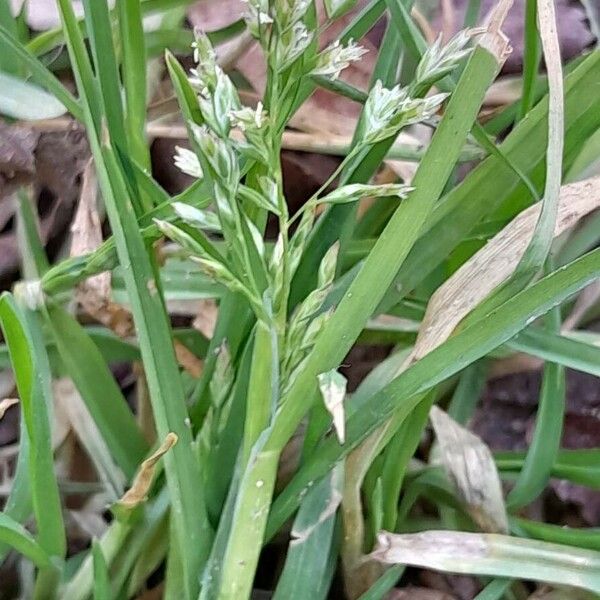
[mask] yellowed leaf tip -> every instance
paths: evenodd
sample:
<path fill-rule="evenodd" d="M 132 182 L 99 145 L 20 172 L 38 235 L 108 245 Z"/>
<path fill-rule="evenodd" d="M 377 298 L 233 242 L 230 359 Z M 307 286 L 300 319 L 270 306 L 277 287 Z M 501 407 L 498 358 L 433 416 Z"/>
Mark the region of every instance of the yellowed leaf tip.
<path fill-rule="evenodd" d="M 123 496 L 118 503 L 122 506 L 131 510 L 141 503 L 145 501 L 152 482 L 155 470 L 156 464 L 163 455 L 177 443 L 178 438 L 175 433 L 169 432 L 161 445 L 150 457 L 144 460 L 135 478 L 131 487 Z"/>
<path fill-rule="evenodd" d="M 512 51 L 508 38 L 501 29 L 509 11 L 513 4 L 514 0 L 500 0 L 492 11 L 488 20 L 487 29 L 486 33 L 480 38 L 479 45 L 489 51 L 496 59 L 499 65 L 503 64 L 507 57 Z"/>

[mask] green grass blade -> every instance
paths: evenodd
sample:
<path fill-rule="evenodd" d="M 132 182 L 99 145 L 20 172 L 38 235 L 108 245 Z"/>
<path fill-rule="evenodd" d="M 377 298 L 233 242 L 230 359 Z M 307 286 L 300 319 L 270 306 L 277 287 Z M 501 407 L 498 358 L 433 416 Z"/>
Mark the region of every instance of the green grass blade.
<path fill-rule="evenodd" d="M 600 529 L 596 528 L 575 528 L 552 524 L 533 521 L 521 518 L 513 517 L 510 521 L 511 530 L 517 535 L 524 537 L 529 537 L 540 540 L 594 550 L 600 551 Z"/>
<path fill-rule="evenodd" d="M 504 597 L 505 592 L 509 589 L 512 583 L 512 579 L 506 579 L 502 578 L 500 579 L 494 579 L 476 596 L 474 600 L 499 600 Z"/>
<path fill-rule="evenodd" d="M 9 74 L 0 73 L 0 114 L 19 120 L 32 121 L 55 118 L 64 114 L 67 110 L 54 96 L 36 85 Z"/>
<path fill-rule="evenodd" d="M 447 413 L 453 420 L 462 425 L 466 425 L 474 412 L 486 382 L 488 369 L 485 359 L 472 364 L 464 370 L 461 376 L 448 407 Z"/>
<path fill-rule="evenodd" d="M 600 250 L 596 250 L 569 265 L 552 273 L 531 287 L 521 292 L 502 305 L 485 318 L 485 324 L 477 323 L 461 331 L 409 368 L 347 418 L 347 432 L 345 445 L 341 447 L 332 437 L 327 438 L 316 450 L 282 494 L 274 502 L 270 517 L 267 538 L 276 532 L 297 505 L 299 495 L 309 482 L 321 477 L 339 460 L 346 455 L 375 429 L 383 423 L 402 406 L 406 416 L 421 399 L 424 391 L 446 379 L 499 346 L 527 326 L 528 321 L 544 314 L 600 275 Z"/>
<path fill-rule="evenodd" d="M 119 72 L 113 42 L 111 23 L 107 0 L 84 0 L 85 16 L 85 21 L 93 57 L 98 86 L 104 109 L 98 116 L 103 115 L 106 120 L 106 126 L 116 147 L 124 151 L 128 148 L 127 138 L 125 131 Z"/>
<path fill-rule="evenodd" d="M 479 15 L 481 7 L 481 0 L 469 0 L 465 14 L 463 24 L 463 28 L 470 28 L 475 27 L 479 19 Z"/>
<path fill-rule="evenodd" d="M 18 35 L 17 17 L 13 17 L 11 3 L 9 0 L 0 0 L 0 26 L 4 28 L 13 38 L 17 39 Z M 10 53 L 10 47 L 0 39 L 0 71 L 13 75 L 20 75 L 20 65 Z"/>
<path fill-rule="evenodd" d="M 537 26 L 537 0 L 525 0 L 524 52 L 523 59 L 523 83 L 519 113 L 519 120 L 526 116 L 533 106 L 535 96 L 534 94 L 540 66 L 541 54 L 541 48 Z"/>
<path fill-rule="evenodd" d="M 410 9 L 412 6 L 412 1 L 408 2 L 404 0 L 386 0 L 386 4 L 389 10 L 391 23 L 398 31 L 402 41 L 404 53 L 403 57 L 401 79 L 401 83 L 406 84 L 412 81 L 416 67 L 420 59 L 426 48 L 426 44 L 414 21 L 410 16 Z"/>
<path fill-rule="evenodd" d="M 192 439 L 182 385 L 174 351 L 169 324 L 162 299 L 158 289 L 152 264 L 139 229 L 132 201 L 109 138 L 100 141 L 92 114 L 94 107 L 89 102 L 88 86 L 84 76 L 89 72 L 80 52 L 83 43 L 81 39 L 71 4 L 66 0 L 60 0 L 60 8 L 72 63 L 80 93 L 85 102 L 86 124 L 100 184 L 113 233 L 119 261 L 124 270 L 124 276 L 136 327 L 158 434 L 163 440 L 171 431 L 177 435 L 179 441 L 165 457 L 165 470 L 171 499 L 173 520 L 180 546 L 188 595 L 192 598 L 198 592 L 200 570 L 208 555 L 212 534 L 207 518 L 200 481 L 200 473 L 192 448 Z"/>
<path fill-rule="evenodd" d="M 386 449 L 384 463 L 381 476 L 383 496 L 383 514 L 382 527 L 387 530 L 395 530 L 398 514 L 398 500 L 408 465 L 418 446 L 428 419 L 430 409 L 436 397 L 436 393 L 429 393 L 427 399 L 417 405 L 413 411 L 403 422 L 399 430 Z"/>
<path fill-rule="evenodd" d="M 107 564 L 101 547 L 97 539 L 93 539 L 92 544 L 93 570 L 94 576 L 94 590 L 93 592 L 94 600 L 108 600 L 113 597 Z"/>
<path fill-rule="evenodd" d="M 545 364 L 533 437 L 523 467 L 515 484 L 508 496 L 506 502 L 507 507 L 513 510 L 527 505 L 540 495 L 548 483 L 560 447 L 565 409 L 566 384 L 564 367 L 554 362 L 550 362 Z M 547 316 L 548 326 L 554 331 L 559 331 L 561 323 L 560 310 L 557 306 Z"/>
<path fill-rule="evenodd" d="M 582 450 L 560 450 L 552 469 L 552 476 L 559 479 L 564 479 L 594 489 L 600 489 L 600 457 L 598 449 L 586 449 Z M 501 452 L 496 454 L 495 459 L 500 472 L 506 475 L 512 475 L 511 480 L 523 468 L 526 452 Z"/>
<path fill-rule="evenodd" d="M 128 480 L 132 479 L 148 450 L 148 446 L 123 395 L 97 347 L 76 320 L 57 304 L 50 304 L 47 308 L 47 323 L 52 333 L 59 355 L 67 373 L 72 379 L 85 402 L 88 409 L 116 462 L 123 471 Z"/>
<path fill-rule="evenodd" d="M 126 110 L 125 115 L 125 124 L 133 160 L 137 162 L 144 167 L 149 167 L 150 159 L 145 133 L 146 111 L 146 51 L 144 33 L 142 23 L 141 4 L 140 0 L 120 0 L 117 7 L 119 16 L 120 38 L 122 46 L 122 71 Z"/>
<path fill-rule="evenodd" d="M 336 511 L 341 499 L 343 471 L 339 468 L 333 471 L 307 494 L 300 507 L 292 529 L 292 539 L 290 543 L 284 567 L 273 596 L 273 600 L 286 600 L 292 598 L 303 599 L 324 600 L 328 590 L 327 578 L 329 574 L 327 567 L 327 556 L 331 553 L 336 517 Z"/>
<path fill-rule="evenodd" d="M 192 140 L 196 139 L 189 125 L 190 123 L 201 124 L 203 120 L 195 92 L 188 80 L 188 78 L 183 68 L 177 60 L 168 50 L 165 54 L 165 60 L 184 120 L 188 129 L 188 137 Z"/>
<path fill-rule="evenodd" d="M 595 375 L 600 377 L 600 348 L 594 345 L 580 341 L 540 328 L 528 328 L 506 344 L 512 349 L 529 354 L 564 366 Z"/>
<path fill-rule="evenodd" d="M 94 134 L 99 137 L 101 131 L 102 103 L 96 80 L 83 38 L 71 6 L 60 0 L 58 4 L 72 70 L 79 94 L 81 107 L 81 119 L 89 129 L 88 121 L 93 126 Z"/>
<path fill-rule="evenodd" d="M 28 193 L 23 189 L 18 192 L 19 208 L 17 226 L 17 238 L 21 255 L 21 275 L 26 279 L 39 279 L 48 269 L 49 265 L 47 256 L 39 235 L 38 222 L 38 217 Z"/>
<path fill-rule="evenodd" d="M 61 505 L 54 468 L 50 426 L 52 410 L 52 395 L 50 387 L 51 378 L 49 366 L 42 339 L 31 314 L 27 315 L 16 303 L 12 295 L 5 293 L 0 298 L 0 323 L 8 346 L 15 375 L 30 444 L 30 461 L 29 466 L 33 505 L 38 531 L 39 545 L 51 556 L 63 559 L 66 551 L 66 540 Z"/>
<path fill-rule="evenodd" d="M 192 451 L 192 440 L 181 382 L 164 305 L 157 288 L 149 258 L 132 211 L 124 210 L 120 206 L 127 198 L 124 181 L 120 179 L 116 159 L 106 147 L 102 153 L 104 161 L 108 161 L 104 196 L 115 239 L 120 262 L 125 268 L 125 280 L 137 329 L 141 352 L 151 395 L 152 405 L 159 436 L 164 437 L 172 431 L 180 438 L 178 444 L 165 456 L 166 472 L 176 519 L 175 523 L 182 549 L 182 554 L 189 590 L 193 595 L 201 563 L 207 558 L 211 534 L 199 485 L 199 472 Z"/>
<path fill-rule="evenodd" d="M 19 452 L 16 467 L 12 480 L 10 493 L 5 502 L 3 514 L 19 523 L 25 523 L 31 516 L 33 508 L 29 470 L 29 464 L 30 444 L 26 425 L 24 419 L 22 419 L 19 428 Z M 10 548 L 4 544 L 0 544 L 0 562 L 1 564 Z"/>
<path fill-rule="evenodd" d="M 274 408 L 276 404 L 279 391 L 277 344 L 277 333 L 272 326 L 259 321 L 256 326 L 251 370 L 247 398 L 242 457 L 243 465 L 248 461 L 252 449 L 260 434 L 268 425 Z"/>
<path fill-rule="evenodd" d="M 404 565 L 395 565 L 388 568 L 380 578 L 372 585 L 370 589 L 360 596 L 358 600 L 383 600 L 393 588 L 402 575 L 405 569 Z"/>
<path fill-rule="evenodd" d="M 81 108 L 78 102 L 74 97 L 55 76 L 52 72 L 48 69 L 0 24 L 0 40 L 31 74 L 33 80 L 53 94 L 56 98 L 76 119 L 81 120 L 83 115 Z"/>
<path fill-rule="evenodd" d="M 37 543 L 33 537 L 24 527 L 4 513 L 0 513 L 0 541 L 10 546 L 33 562 L 38 568 L 43 569 L 51 566 L 50 557 L 40 544 Z"/>

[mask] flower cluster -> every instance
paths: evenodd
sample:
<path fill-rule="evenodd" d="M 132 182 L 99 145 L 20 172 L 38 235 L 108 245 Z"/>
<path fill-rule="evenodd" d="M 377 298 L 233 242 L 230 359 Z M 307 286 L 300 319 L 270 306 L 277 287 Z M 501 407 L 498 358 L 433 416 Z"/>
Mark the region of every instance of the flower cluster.
<path fill-rule="evenodd" d="M 420 61 L 415 73 L 415 84 L 421 86 L 428 86 L 446 76 L 456 67 L 458 63 L 470 53 L 471 49 L 466 47 L 471 38 L 480 31 L 475 29 L 461 31 L 457 34 L 443 47 L 441 34 L 426 51 Z"/>
<path fill-rule="evenodd" d="M 252 36 L 258 39 L 263 39 L 267 28 L 273 23 L 273 20 L 269 13 L 269 4 L 268 0 L 245 0 L 247 7 L 244 17 L 248 30 Z"/>
<path fill-rule="evenodd" d="M 229 113 L 240 108 L 240 103 L 237 91 L 230 79 L 216 62 L 216 55 L 206 35 L 200 32 L 196 32 L 196 38 L 193 46 L 194 50 L 194 57 L 197 61 L 197 67 L 191 70 L 190 84 L 198 91 L 199 106 L 205 120 L 211 129 L 223 137 L 227 137 L 230 129 Z"/>
<path fill-rule="evenodd" d="M 381 81 L 377 81 L 370 91 L 369 96 L 365 104 L 365 127 L 364 136 L 366 143 L 375 143 L 395 135 L 403 127 L 425 120 L 434 114 L 448 94 L 437 94 L 423 99 L 410 97 L 407 88 L 403 88 L 398 85 L 390 89 L 383 87 Z"/>
<path fill-rule="evenodd" d="M 338 78 L 342 70 L 348 67 L 351 63 L 359 60 L 368 50 L 352 41 L 351 39 L 345 47 L 337 40 L 320 53 L 317 58 L 316 64 L 311 73 L 313 75 L 320 75 L 329 77 L 334 80 Z"/>

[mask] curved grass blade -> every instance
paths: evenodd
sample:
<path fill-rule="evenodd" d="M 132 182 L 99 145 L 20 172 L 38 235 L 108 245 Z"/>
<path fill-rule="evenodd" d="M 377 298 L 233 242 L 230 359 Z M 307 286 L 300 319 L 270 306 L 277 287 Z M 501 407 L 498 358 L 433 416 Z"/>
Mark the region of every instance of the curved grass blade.
<path fill-rule="evenodd" d="M 582 450 L 560 450 L 552 469 L 552 476 L 558 479 L 562 479 L 598 490 L 600 486 L 600 454 L 598 449 L 586 449 Z M 503 476 L 508 476 L 512 479 L 522 468 L 526 452 L 501 452 L 494 454 L 497 466 Z"/>
<path fill-rule="evenodd" d="M 268 538 L 278 529 L 297 505 L 299 496 L 309 482 L 322 477 L 337 461 L 343 457 L 393 414 L 397 414 L 401 406 L 406 416 L 423 398 L 423 392 L 458 372 L 505 342 L 526 326 L 531 319 L 542 315 L 600 276 L 600 250 L 597 250 L 570 264 L 567 268 L 559 269 L 517 295 L 486 316 L 484 323 L 476 323 L 451 337 L 443 344 L 415 363 L 379 392 L 375 394 L 348 418 L 346 426 L 347 435 L 345 444 L 342 448 L 330 436 L 320 445 L 280 496 L 273 502 L 268 529 Z"/>
<path fill-rule="evenodd" d="M 511 578 L 517 574 L 523 579 L 568 585 L 600 593 L 600 553 L 551 543 L 522 539 L 496 534 L 480 534 L 446 531 L 430 531 L 425 533 L 400 535 L 382 532 L 378 539 L 378 548 L 372 553 L 371 557 L 387 564 L 403 563 L 448 572 Z"/>
<path fill-rule="evenodd" d="M 510 519 L 511 531 L 516 535 L 523 537 L 529 537 L 545 541 L 600 551 L 600 528 L 576 528 L 534 521 L 527 519 L 514 517 Z"/>
<path fill-rule="evenodd" d="M 525 459 L 523 467 L 515 484 L 507 498 L 507 507 L 514 510 L 528 504 L 540 495 L 546 486 L 551 476 L 553 466 L 560 447 L 564 419 L 566 396 L 566 388 L 565 371 L 563 366 L 553 362 L 547 362 L 544 369 L 533 437 Z M 556 332 L 560 331 L 561 321 L 560 309 L 556 306 L 546 317 L 547 326 L 551 331 Z"/>
<path fill-rule="evenodd" d="M 83 114 L 82 110 L 78 102 L 74 97 L 50 71 L 0 24 L 0 41 L 9 48 L 12 53 L 31 73 L 32 79 L 52 93 L 59 102 L 78 120 L 82 120 Z"/>
<path fill-rule="evenodd" d="M 522 469 L 516 482 L 507 499 L 507 505 L 512 508 L 519 508 L 533 501 L 543 490 L 549 480 L 554 462 L 560 446 L 564 415 L 566 386 L 564 369 L 562 365 L 552 362 L 545 365 L 537 417 L 533 438 Z M 559 308 L 554 308 L 547 316 L 546 320 L 550 330 L 557 334 L 560 329 L 561 321 Z M 544 217 L 542 209 L 540 220 Z"/>
<path fill-rule="evenodd" d="M 17 305 L 11 294 L 5 292 L 0 298 L 0 323 L 8 346 L 15 375 L 30 444 L 29 469 L 34 513 L 38 530 L 39 543 L 48 555 L 62 559 L 66 551 L 66 540 L 60 500 L 54 468 L 50 426 L 52 410 L 51 378 L 49 365 L 40 333 L 31 313 L 27 313 Z"/>
<path fill-rule="evenodd" d="M 42 547 L 24 527 L 4 513 L 0 513 L 0 541 L 10 546 L 33 562 L 38 568 L 43 569 L 47 568 L 51 566 L 50 558 L 48 554 Z"/>
<path fill-rule="evenodd" d="M 545 328 L 530 327 L 508 342 L 507 346 L 514 350 L 536 356 L 544 360 L 554 362 L 561 365 L 600 377 L 600 348 L 595 345 L 552 332 Z"/>
<path fill-rule="evenodd" d="M 540 31 L 545 62 L 547 66 L 548 74 L 549 103 L 548 110 L 548 143 L 546 157 L 546 173 L 543 206 L 530 242 L 516 270 L 515 279 L 522 275 L 529 278 L 542 267 L 549 253 L 553 238 L 555 225 L 557 219 L 563 166 L 564 126 L 564 89 L 561 58 L 557 31 L 556 18 L 553 0 L 537 0 L 538 4 Z"/>
<path fill-rule="evenodd" d="M 51 330 L 59 355 L 68 375 L 72 378 L 86 404 L 89 411 L 116 462 L 129 480 L 135 475 L 138 467 L 148 450 L 148 446 L 123 395 L 97 347 L 76 320 L 57 304 L 50 304 L 47 308 L 47 324 Z"/>

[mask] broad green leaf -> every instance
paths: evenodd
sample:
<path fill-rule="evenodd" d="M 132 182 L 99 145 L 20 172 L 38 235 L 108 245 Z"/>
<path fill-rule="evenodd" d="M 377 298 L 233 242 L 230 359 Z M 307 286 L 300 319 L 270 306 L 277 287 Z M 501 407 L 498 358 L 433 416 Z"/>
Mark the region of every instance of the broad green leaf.
<path fill-rule="evenodd" d="M 6 116 L 21 120 L 31 121 L 55 118 L 64 114 L 68 110 L 53 95 L 34 84 L 5 73 L 0 73 L 0 113 Z"/>

